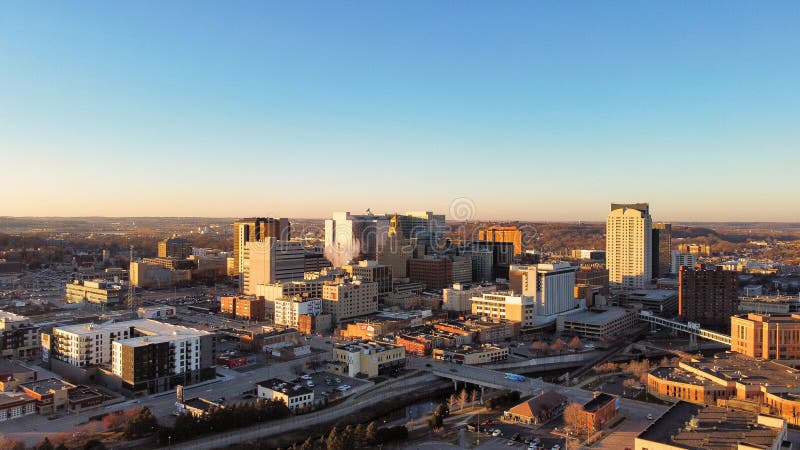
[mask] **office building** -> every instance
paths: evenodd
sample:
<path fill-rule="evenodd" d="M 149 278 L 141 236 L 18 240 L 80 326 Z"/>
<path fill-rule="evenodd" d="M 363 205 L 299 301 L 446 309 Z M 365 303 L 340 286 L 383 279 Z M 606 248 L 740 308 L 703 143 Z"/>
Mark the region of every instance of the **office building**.
<path fill-rule="evenodd" d="M 648 286 L 652 278 L 652 221 L 647 202 L 637 204 L 611 204 L 611 212 L 607 215 L 606 230 L 606 265 L 609 271 L 609 278 L 610 286 L 615 289 L 641 289 Z"/>
<path fill-rule="evenodd" d="M 335 322 L 340 322 L 344 320 L 377 312 L 378 308 L 378 283 L 363 282 L 356 280 L 350 283 L 327 282 L 323 287 L 322 304 L 322 309 L 323 313 L 332 315 Z"/>
<path fill-rule="evenodd" d="M 476 346 L 462 346 L 451 348 L 437 348 L 432 350 L 432 358 L 436 360 L 452 362 L 453 363 L 467 365 L 476 365 L 481 364 L 494 363 L 507 360 L 509 355 L 509 347 L 501 347 L 491 344 L 483 344 Z"/>
<path fill-rule="evenodd" d="M 329 365 L 329 369 L 336 373 L 353 377 L 359 375 L 371 378 L 401 368 L 405 366 L 405 348 L 401 345 L 372 341 L 364 341 L 342 345 L 333 346 L 333 361 Z"/>
<path fill-rule="evenodd" d="M 196 260 L 192 258 L 157 257 L 155 258 L 142 258 L 141 262 L 156 265 L 172 270 L 192 270 L 196 268 Z"/>
<path fill-rule="evenodd" d="M 482 241 L 511 243 L 513 246 L 513 255 L 521 255 L 522 251 L 522 231 L 515 226 L 492 226 L 490 227 L 479 230 L 478 239 Z"/>
<path fill-rule="evenodd" d="M 35 408 L 37 413 L 45 415 L 59 412 L 76 413 L 86 410 L 99 407 L 105 398 L 100 392 L 86 386 L 73 384 L 56 378 L 47 378 L 24 383 L 19 385 L 19 390 L 35 401 Z"/>
<path fill-rule="evenodd" d="M 481 297 L 483 293 L 487 293 L 496 291 L 496 285 L 472 285 L 460 283 L 454 283 L 452 287 L 443 289 L 443 299 L 442 310 L 451 311 L 457 313 L 463 313 L 472 311 L 471 302 L 472 297 Z"/>
<path fill-rule="evenodd" d="M 690 253 L 695 254 L 699 256 L 710 256 L 711 254 L 710 245 L 704 244 L 680 244 L 677 248 L 679 252 L 684 253 Z"/>
<path fill-rule="evenodd" d="M 574 296 L 575 277 L 576 267 L 566 263 L 555 263 L 551 264 L 521 265 L 512 265 L 509 272 L 509 279 L 511 290 L 519 295 L 532 298 L 535 308 L 535 314 L 539 316 L 551 316 L 571 310 L 578 306 Z"/>
<path fill-rule="evenodd" d="M 671 255 L 671 273 L 675 274 L 679 273 L 681 267 L 686 266 L 684 267 L 693 268 L 697 263 L 697 255 L 693 253 L 682 253 L 676 250 L 673 250 L 670 255 Z"/>
<path fill-rule="evenodd" d="M 473 241 L 465 244 L 464 251 L 485 250 L 490 250 L 493 256 L 492 263 L 492 279 L 507 279 L 509 276 L 509 267 L 514 261 L 514 242 Z"/>
<path fill-rule="evenodd" d="M 606 254 L 605 250 L 581 249 L 571 250 L 571 257 L 575 259 L 587 260 L 592 261 L 597 261 L 601 262 L 605 260 L 605 256 Z"/>
<path fill-rule="evenodd" d="M 378 291 L 379 299 L 384 299 L 393 291 L 393 282 L 392 267 L 380 264 L 376 261 L 361 260 L 356 264 L 348 264 L 341 267 L 353 278 L 366 282 L 373 282 L 378 284 Z"/>
<path fill-rule="evenodd" d="M 39 342 L 38 327 L 34 326 L 28 317 L 19 315 L 6 311 L 0 310 L 0 358 L 21 359 L 30 359 L 38 353 L 40 345 Z"/>
<path fill-rule="evenodd" d="M 427 256 L 419 259 L 411 259 L 409 262 L 409 279 L 413 282 L 424 284 L 426 289 L 431 290 L 441 290 L 453 284 L 453 262 L 450 258 L 442 257 Z"/>
<path fill-rule="evenodd" d="M 470 249 L 463 252 L 463 256 L 470 259 L 472 271 L 471 281 L 482 283 L 491 281 L 493 273 L 493 254 L 491 250 L 487 249 Z"/>
<path fill-rule="evenodd" d="M 595 264 L 581 264 L 575 274 L 575 281 L 576 285 L 580 284 L 585 285 L 600 286 L 602 295 L 609 295 L 609 273 L 603 264 L 593 263 Z"/>
<path fill-rule="evenodd" d="M 451 256 L 450 258 L 452 262 L 452 269 L 451 284 L 456 283 L 467 283 L 473 281 L 473 262 L 470 257 L 462 256 Z"/>
<path fill-rule="evenodd" d="M 782 315 L 773 315 L 750 313 L 749 315 L 730 316 L 731 332 L 731 351 L 752 357 L 768 360 L 800 360 L 800 314 Z"/>
<path fill-rule="evenodd" d="M 492 319 L 496 319 L 507 320 L 520 323 L 523 328 L 534 327 L 535 309 L 535 304 L 532 297 L 515 295 L 510 292 L 493 292 L 483 294 L 479 297 L 473 297 L 471 300 L 471 313 L 475 315 L 486 317 Z"/>
<path fill-rule="evenodd" d="M 383 246 L 389 230 L 390 218 L 385 215 L 374 215 L 368 210 L 365 214 L 355 215 L 348 212 L 334 212 L 332 219 L 325 219 L 325 256 L 336 268 L 353 261 L 364 260 L 375 260 L 379 249 Z"/>
<path fill-rule="evenodd" d="M 79 303 L 86 302 L 100 305 L 115 304 L 122 302 L 122 286 L 117 283 L 108 282 L 103 280 L 74 280 L 66 285 L 66 289 L 65 298 L 67 303 Z"/>
<path fill-rule="evenodd" d="M 274 378 L 257 383 L 257 397 L 259 398 L 283 402 L 292 411 L 308 409 L 312 408 L 314 403 L 314 390 L 302 385 Z"/>
<path fill-rule="evenodd" d="M 302 316 L 316 316 L 322 313 L 322 300 L 318 298 L 288 297 L 274 301 L 274 321 L 275 325 L 291 327 L 296 328 L 300 328 L 300 320 Z"/>
<path fill-rule="evenodd" d="M 635 450 L 702 450 L 709 449 L 720 450 L 783 449 L 790 448 L 785 445 L 788 439 L 786 421 L 782 419 L 759 413 L 714 406 L 703 407 L 686 402 L 678 402 L 658 418 L 635 438 Z"/>
<path fill-rule="evenodd" d="M 243 272 L 245 247 L 247 242 L 256 241 L 261 241 L 270 237 L 283 241 L 289 241 L 290 237 L 290 227 L 289 220 L 285 218 L 249 218 L 236 221 L 233 225 L 234 229 L 233 238 L 233 270 L 234 276 Z"/>
<path fill-rule="evenodd" d="M 129 279 L 131 284 L 137 288 L 152 289 L 165 289 L 189 284 L 191 280 L 191 270 L 175 270 L 167 268 L 160 264 L 149 263 L 144 261 L 140 262 L 135 261 L 130 263 Z"/>
<path fill-rule="evenodd" d="M 324 285 L 326 281 L 335 281 L 333 280 L 328 280 L 326 276 L 318 279 L 309 279 L 267 284 L 260 284 L 256 286 L 256 296 L 264 298 L 269 301 L 274 301 L 286 297 L 292 297 L 299 296 L 305 298 L 321 298 Z"/>
<path fill-rule="evenodd" d="M 377 251 L 377 260 L 379 264 L 391 266 L 393 278 L 402 279 L 408 277 L 408 262 L 413 258 L 421 258 L 424 254 L 424 246 L 417 245 L 417 238 L 405 238 L 395 233 L 393 228 L 390 228 L 385 244 Z"/>
<path fill-rule="evenodd" d="M 304 280 L 304 263 L 305 251 L 301 242 L 281 241 L 271 237 L 268 237 L 261 241 L 251 241 L 246 243 L 243 254 L 242 276 L 243 282 L 243 292 L 247 295 L 257 295 L 257 285 L 296 280 Z"/>
<path fill-rule="evenodd" d="M 735 272 L 725 271 L 718 267 L 708 268 L 702 264 L 695 267 L 681 266 L 678 279 L 679 283 L 678 298 L 679 315 L 686 321 L 696 322 L 707 327 L 727 328 L 731 316 L 738 313 L 739 300 L 737 286 L 737 276 Z"/>
<path fill-rule="evenodd" d="M 159 241 L 157 250 L 158 257 L 163 258 L 171 258 L 184 259 L 193 254 L 192 246 L 187 239 L 174 237 Z"/>
<path fill-rule="evenodd" d="M 668 276 L 671 269 L 671 224 L 667 223 L 654 223 L 652 230 L 652 242 L 651 246 L 652 252 L 651 256 L 652 266 L 652 277 L 655 278 Z"/>

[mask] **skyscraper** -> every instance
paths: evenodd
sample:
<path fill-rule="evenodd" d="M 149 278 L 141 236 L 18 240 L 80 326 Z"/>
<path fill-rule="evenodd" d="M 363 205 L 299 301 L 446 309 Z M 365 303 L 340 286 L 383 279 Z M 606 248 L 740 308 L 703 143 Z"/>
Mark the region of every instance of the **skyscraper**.
<path fill-rule="evenodd" d="M 495 242 L 508 242 L 513 244 L 513 249 L 514 255 L 520 255 L 522 252 L 522 232 L 515 226 L 493 226 L 479 230 L 479 234 L 478 239 L 482 241 Z"/>
<path fill-rule="evenodd" d="M 290 238 L 290 227 L 289 220 L 285 218 L 246 218 L 234 222 L 233 253 L 234 273 L 239 274 L 243 273 L 244 251 L 246 243 L 252 241 L 261 241 L 268 237 L 272 237 L 281 240 L 288 241 Z"/>
<path fill-rule="evenodd" d="M 652 278 L 652 221 L 649 211 L 649 204 L 645 203 L 636 204 L 611 204 L 611 210 L 607 217 L 606 230 L 606 262 L 609 273 L 609 283 L 612 288 L 633 289 L 645 288 Z"/>
<path fill-rule="evenodd" d="M 667 276 L 670 272 L 671 258 L 671 224 L 667 223 L 654 223 L 652 231 L 652 277 L 654 278 Z"/>

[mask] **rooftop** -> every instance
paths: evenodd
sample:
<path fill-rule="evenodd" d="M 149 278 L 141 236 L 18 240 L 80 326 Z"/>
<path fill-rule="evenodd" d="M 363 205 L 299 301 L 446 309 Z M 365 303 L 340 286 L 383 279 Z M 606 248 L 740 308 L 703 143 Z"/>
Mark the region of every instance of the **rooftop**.
<path fill-rule="evenodd" d="M 188 336 L 193 335 L 206 335 L 210 334 L 209 332 L 183 326 L 170 324 L 149 319 L 134 320 L 110 323 L 96 324 L 91 323 L 85 324 L 80 324 L 57 327 L 58 331 L 80 335 L 89 335 L 98 331 L 103 331 L 116 332 L 135 328 L 138 332 L 152 336 L 161 335 L 171 335 L 175 336 L 180 335 Z"/>
<path fill-rule="evenodd" d="M 23 321 L 28 319 L 27 317 L 16 314 L 12 312 L 1 310 L 0 311 L 0 321 Z"/>
<path fill-rule="evenodd" d="M 206 412 L 214 408 L 223 407 L 223 406 L 219 404 L 203 398 L 192 398 L 184 401 L 184 405 L 187 407 L 205 412 Z"/>
<path fill-rule="evenodd" d="M 22 392 L 0 392 L 0 408 L 15 406 L 18 404 L 36 400 Z"/>
<path fill-rule="evenodd" d="M 547 392 L 519 404 L 511 408 L 508 412 L 510 413 L 528 417 L 536 417 L 547 411 L 551 411 L 557 408 L 568 400 L 566 397 L 553 391 L 547 391 Z"/>
<path fill-rule="evenodd" d="M 574 314 L 564 315 L 565 321 L 568 322 L 575 322 L 593 325 L 603 325 L 633 313 L 625 309 L 621 308 L 609 308 L 608 310 L 600 311 L 586 311 Z"/>
<path fill-rule="evenodd" d="M 291 397 L 308 394 L 314 391 L 299 384 L 294 383 L 281 380 L 276 378 L 273 378 L 257 383 L 260 386 L 274 391 L 281 392 Z"/>
<path fill-rule="evenodd" d="M 75 387 L 75 385 L 59 379 L 53 378 L 48 378 L 22 384 L 19 386 L 34 392 L 40 395 L 45 395 L 50 393 L 53 391 L 58 391 Z"/>
<path fill-rule="evenodd" d="M 597 394 L 593 399 L 583 405 L 585 411 L 590 412 L 596 411 L 609 402 L 615 400 L 616 396 L 604 393 L 600 392 L 602 393 Z"/>
<path fill-rule="evenodd" d="M 717 407 L 703 407 L 682 401 L 677 403 L 640 434 L 637 438 L 649 441 L 662 443 L 690 450 L 708 449 L 713 450 L 737 450 L 740 444 L 749 444 L 757 448 L 772 448 L 782 431 L 778 428 L 762 425 L 761 417 L 754 413 Z M 769 418 L 775 421 L 780 419 Z"/>

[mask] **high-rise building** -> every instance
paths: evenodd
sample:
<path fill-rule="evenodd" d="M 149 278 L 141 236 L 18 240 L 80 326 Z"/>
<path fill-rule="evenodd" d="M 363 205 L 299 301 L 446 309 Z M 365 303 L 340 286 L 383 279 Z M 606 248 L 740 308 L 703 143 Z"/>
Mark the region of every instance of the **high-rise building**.
<path fill-rule="evenodd" d="M 679 296 L 678 300 L 679 314 L 684 320 L 699 323 L 704 326 L 727 328 L 730 317 L 738 312 L 737 273 L 723 270 L 719 267 L 707 268 L 701 264 L 694 267 L 681 266 L 679 273 Z"/>
<path fill-rule="evenodd" d="M 575 298 L 575 273 L 578 268 L 567 263 L 554 263 L 554 264 L 518 265 L 512 265 L 510 271 L 510 284 L 512 291 L 519 295 L 532 298 L 536 316 L 550 316 L 574 309 L 577 305 Z"/>
<path fill-rule="evenodd" d="M 651 246 L 652 250 L 652 278 L 665 277 L 670 273 L 671 265 L 671 224 L 667 223 L 654 223 L 652 230 L 652 242 Z"/>
<path fill-rule="evenodd" d="M 710 256 L 711 252 L 710 245 L 702 244 L 682 244 L 678 246 L 678 250 L 682 253 L 690 253 L 702 256 Z"/>
<path fill-rule="evenodd" d="M 487 282 L 492 280 L 493 270 L 493 254 L 491 250 L 487 249 L 477 249 L 470 249 L 463 252 L 464 256 L 470 259 L 472 268 L 472 281 L 479 282 Z"/>
<path fill-rule="evenodd" d="M 158 246 L 158 257 L 163 258 L 177 258 L 184 259 L 193 254 L 193 250 L 191 245 L 186 239 L 175 237 L 159 241 Z"/>
<path fill-rule="evenodd" d="M 646 288 L 652 279 L 652 221 L 647 202 L 636 204 L 611 204 L 611 212 L 607 215 L 606 232 L 606 264 L 609 271 L 609 280 L 611 288 L 634 289 Z"/>
<path fill-rule="evenodd" d="M 256 295 L 257 285 L 262 284 L 269 284 L 286 281 L 300 280 L 304 278 L 305 251 L 301 242 L 283 241 L 269 237 L 262 241 L 251 241 L 246 243 L 244 251 L 243 266 L 243 292 L 247 295 Z"/>
<path fill-rule="evenodd" d="M 506 280 L 509 276 L 509 267 L 514 261 L 514 244 L 510 242 L 472 241 L 465 246 L 465 251 L 486 249 L 492 251 L 492 279 L 496 279 L 501 278 Z"/>
<path fill-rule="evenodd" d="M 233 270 L 235 274 L 243 273 L 244 253 L 246 243 L 252 241 L 261 241 L 269 237 L 285 241 L 290 240 L 290 227 L 289 220 L 285 218 L 246 218 L 234 222 L 233 249 L 234 266 Z"/>
<path fill-rule="evenodd" d="M 520 255 L 522 252 L 522 231 L 515 226 L 493 226 L 479 230 L 479 240 L 491 242 L 505 242 L 513 244 L 513 251 L 514 255 Z"/>
<path fill-rule="evenodd" d="M 444 234 L 445 228 L 445 216 L 440 214 L 435 214 L 430 211 L 411 211 L 404 214 L 395 214 L 390 217 L 390 227 L 395 229 L 397 234 L 404 238 L 414 238 L 427 254 L 435 250 Z"/>
<path fill-rule="evenodd" d="M 677 274 L 682 266 L 693 268 L 697 263 L 697 255 L 693 253 L 683 253 L 674 249 L 670 254 L 671 256 L 671 268 L 670 273 Z"/>
<path fill-rule="evenodd" d="M 385 215 L 375 215 L 368 210 L 365 214 L 355 215 L 348 212 L 335 212 L 332 219 L 325 219 L 325 256 L 335 267 L 339 267 L 350 262 L 365 259 L 376 259 L 377 254 L 388 234 L 390 218 Z"/>

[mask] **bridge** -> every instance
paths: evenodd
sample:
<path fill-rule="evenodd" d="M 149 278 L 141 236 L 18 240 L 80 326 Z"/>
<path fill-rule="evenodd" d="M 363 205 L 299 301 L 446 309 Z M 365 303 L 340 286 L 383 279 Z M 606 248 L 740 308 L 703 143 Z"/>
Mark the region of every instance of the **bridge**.
<path fill-rule="evenodd" d="M 466 365 L 417 358 L 407 360 L 407 367 L 428 371 L 438 377 L 452 380 L 456 391 L 459 383 L 476 385 L 481 387 L 481 400 L 485 388 L 500 390 L 511 390 L 518 391 L 522 395 L 540 393 L 543 389 L 550 390 L 557 386 L 544 382 L 539 378 L 526 377 L 526 381 L 516 381 L 505 378 L 505 372 L 498 371 L 478 366 Z"/>
<path fill-rule="evenodd" d="M 730 346 L 731 344 L 731 336 L 713 331 L 702 329 L 698 323 L 692 322 L 685 323 L 663 318 L 655 315 L 650 311 L 640 311 L 638 319 L 656 325 L 669 328 L 678 331 L 687 333 L 690 337 L 690 345 L 695 346 L 697 337 L 718 342 Z"/>

